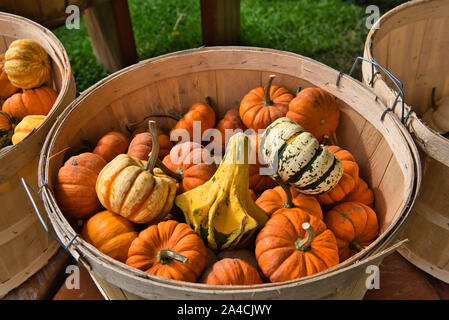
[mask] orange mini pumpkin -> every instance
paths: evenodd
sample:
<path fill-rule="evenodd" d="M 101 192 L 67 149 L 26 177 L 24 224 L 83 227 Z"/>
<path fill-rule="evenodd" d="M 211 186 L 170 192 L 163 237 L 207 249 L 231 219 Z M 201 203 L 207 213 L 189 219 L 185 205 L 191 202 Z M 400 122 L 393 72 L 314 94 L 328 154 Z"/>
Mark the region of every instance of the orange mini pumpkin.
<path fill-rule="evenodd" d="M 238 131 L 244 132 L 247 129 L 240 118 L 238 109 L 233 108 L 228 110 L 227 110 L 223 118 L 217 123 L 216 128 L 220 133 L 222 138 L 221 142 L 222 144 L 222 151 L 224 152 L 228 141 L 231 135 L 229 132 L 234 133 Z"/>
<path fill-rule="evenodd" d="M 178 183 L 179 181 L 178 192 L 182 193 L 195 188 L 203 184 L 212 178 L 217 168 L 216 164 L 212 161 L 214 160 L 207 155 L 208 151 L 204 149 L 202 145 L 194 142 L 184 142 L 176 145 L 172 148 L 169 155 L 165 156 L 162 162 L 168 169 L 179 174 Z"/>
<path fill-rule="evenodd" d="M 0 99 L 6 100 L 4 99 L 6 99 L 18 91 L 19 91 L 19 88 L 15 87 L 9 80 L 6 73 L 4 72 L 3 68 L 5 60 L 4 59 L 4 54 L 0 54 Z"/>
<path fill-rule="evenodd" d="M 291 280 L 315 274 L 334 266 L 339 263 L 337 241 L 333 233 L 328 229 L 323 221 L 313 216 L 307 214 L 301 211 L 294 211 L 287 209 L 280 209 L 277 213 L 273 215 L 259 233 L 256 240 L 255 254 L 260 268 L 265 276 L 272 282 L 279 282 Z"/>
<path fill-rule="evenodd" d="M 134 228 L 134 224 L 121 216 L 105 210 L 95 214 L 87 220 L 83 226 L 82 233 L 82 238 L 91 244 L 103 253 L 121 262 L 125 262 L 128 256 L 128 251 L 132 242 L 138 235 Z"/>
<path fill-rule="evenodd" d="M 138 131 L 138 132 L 131 141 L 127 153 L 129 155 L 137 158 L 141 160 L 147 161 L 153 145 L 152 140 L 151 134 L 147 131 L 142 132 Z M 165 134 L 160 130 L 156 129 L 158 140 L 160 146 L 158 158 L 163 159 L 170 151 L 173 146 L 173 144 L 170 140 L 169 136 Z"/>
<path fill-rule="evenodd" d="M 98 155 L 92 153 L 86 152 L 68 159 L 58 171 L 57 180 L 55 187 L 55 194 L 57 202 L 63 213 L 68 216 L 74 218 L 87 218 L 99 211 L 103 208 L 97 197 L 95 189 L 96 181 L 99 174 L 107 162 Z"/>
<path fill-rule="evenodd" d="M 373 208 L 374 199 L 374 195 L 372 189 L 370 189 L 368 185 L 360 176 L 353 191 L 348 194 L 347 195 L 342 201 L 345 202 L 349 202 L 353 201 L 362 203 L 372 208 Z"/>
<path fill-rule="evenodd" d="M 249 186 L 255 193 L 259 194 L 265 190 L 274 187 L 278 184 L 268 175 L 263 175 L 260 170 L 263 166 L 259 160 L 259 145 L 261 136 L 257 134 L 248 135 L 250 141 L 251 149 L 250 153 L 249 176 Z"/>
<path fill-rule="evenodd" d="M 321 204 L 330 205 L 342 201 L 347 195 L 353 191 L 359 178 L 359 167 L 354 158 L 352 154 L 348 151 L 341 148 L 337 146 L 324 146 L 329 150 L 334 153 L 337 158 L 342 161 L 343 167 L 343 174 L 338 183 L 329 191 L 323 194 L 316 196 L 318 200 Z"/>
<path fill-rule="evenodd" d="M 253 285 L 262 283 L 258 270 L 253 266 L 244 260 L 237 258 L 225 258 L 214 263 L 211 268 L 208 269 L 203 276 L 201 282 L 210 285 Z"/>
<path fill-rule="evenodd" d="M 119 132 L 115 131 L 111 131 L 101 137 L 92 153 L 100 155 L 107 163 L 114 159 L 117 155 L 121 154 L 126 153 L 128 146 L 130 142 L 127 136 Z"/>
<path fill-rule="evenodd" d="M 337 240 L 339 252 L 340 261 L 344 261 L 353 255 L 357 253 L 370 244 L 376 239 L 379 231 L 378 221 L 376 213 L 369 207 L 361 203 L 355 202 L 344 202 L 335 206 L 325 214 L 325 222 L 328 227 L 334 234 Z"/>
<path fill-rule="evenodd" d="M 311 133 L 319 142 L 323 142 L 326 136 L 328 139 L 335 131 L 338 126 L 340 114 L 339 108 L 337 102 L 336 97 L 328 92 L 320 88 L 305 88 L 298 92 L 295 98 L 290 101 L 286 115 L 289 118 L 296 122 L 307 131 Z"/>
<path fill-rule="evenodd" d="M 206 248 L 201 238 L 185 223 L 179 223 L 173 220 L 168 220 L 151 226 L 140 232 L 138 237 L 132 242 L 128 252 L 128 257 L 126 264 L 133 267 L 154 275 L 171 279 L 191 282 L 195 282 L 205 267 L 206 263 Z"/>
<path fill-rule="evenodd" d="M 319 203 L 314 196 L 302 194 L 294 188 L 290 186 L 290 194 L 288 195 L 281 186 L 277 186 L 277 187 L 270 189 L 265 190 L 256 201 L 256 204 L 266 212 L 268 216 L 271 216 L 281 209 L 286 208 L 298 208 L 304 211 L 309 214 L 314 216 L 320 219 L 323 219 L 322 209 Z"/>
<path fill-rule="evenodd" d="M 187 138 L 191 141 L 193 140 L 194 126 L 194 121 L 199 121 L 201 126 L 200 129 L 201 136 L 198 138 L 202 138 L 203 134 L 205 131 L 214 127 L 216 120 L 215 110 L 211 106 L 210 98 L 206 97 L 206 102 L 198 102 L 194 103 L 188 111 L 175 125 L 170 132 L 170 138 L 175 144 L 182 141 L 185 142 L 186 140 L 182 138 Z M 177 131 L 181 133 L 181 136 L 178 136 Z M 184 136 L 188 133 L 188 137 Z"/>
<path fill-rule="evenodd" d="M 271 74 L 265 87 L 260 86 L 247 93 L 240 102 L 239 113 L 243 123 L 246 127 L 252 129 L 257 133 L 259 129 L 264 129 L 274 121 L 285 116 L 288 110 L 288 105 L 294 96 L 286 89 L 276 85 L 272 85 L 272 82 L 275 76 Z"/>
<path fill-rule="evenodd" d="M 43 86 L 39 88 L 25 90 L 21 93 L 15 93 L 5 101 L 2 107 L 3 110 L 11 115 L 16 119 L 20 121 L 27 115 L 47 115 L 50 111 L 57 98 L 58 94 L 55 90 L 47 86 Z"/>

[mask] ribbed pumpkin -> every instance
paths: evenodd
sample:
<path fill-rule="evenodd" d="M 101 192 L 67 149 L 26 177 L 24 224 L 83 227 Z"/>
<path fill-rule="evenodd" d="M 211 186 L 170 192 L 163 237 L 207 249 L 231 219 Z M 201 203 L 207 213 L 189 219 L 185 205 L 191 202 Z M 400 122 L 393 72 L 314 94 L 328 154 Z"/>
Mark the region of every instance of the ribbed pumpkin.
<path fill-rule="evenodd" d="M 59 94 L 54 90 L 46 85 L 39 88 L 26 90 L 20 93 L 16 93 L 7 99 L 4 103 L 2 109 L 11 115 L 16 119 L 20 121 L 27 115 L 47 115 L 50 111 Z"/>
<path fill-rule="evenodd" d="M 15 127 L 13 136 L 12 137 L 12 142 L 14 146 L 23 140 L 45 120 L 46 116 L 36 115 L 28 115 L 21 120 L 19 124 Z"/>
<path fill-rule="evenodd" d="M 173 147 L 168 155 L 164 157 L 162 163 L 170 170 L 179 174 L 180 175 L 179 179 L 178 192 L 182 193 L 195 188 L 203 184 L 213 177 L 217 167 L 212 158 L 208 155 L 208 151 L 204 149 L 202 145 L 194 142 L 182 142 L 184 143 L 179 143 Z"/>
<path fill-rule="evenodd" d="M 14 132 L 15 124 L 14 120 L 8 113 L 0 111 L 0 149 L 6 146 L 11 144 L 11 139 Z"/>
<path fill-rule="evenodd" d="M 249 186 L 255 193 L 259 194 L 265 190 L 277 186 L 276 182 L 268 175 L 263 175 L 260 170 L 263 166 L 261 164 L 259 160 L 259 146 L 261 135 L 255 134 L 248 135 L 250 141 L 251 149 L 250 155 L 249 176 Z"/>
<path fill-rule="evenodd" d="M 374 196 L 373 192 L 369 187 L 367 183 L 361 178 L 359 177 L 357 181 L 356 185 L 353 191 L 346 195 L 346 197 L 341 201 L 344 202 L 349 202 L 353 201 L 362 203 L 372 208 L 373 206 L 374 200 Z"/>
<path fill-rule="evenodd" d="M 252 129 L 257 133 L 259 129 L 264 129 L 274 121 L 277 119 L 285 116 L 288 110 L 288 103 L 292 100 L 293 96 L 287 89 L 271 84 L 275 76 L 271 74 L 265 87 L 260 86 L 247 93 L 240 102 L 239 113 L 243 123 L 246 127 Z"/>
<path fill-rule="evenodd" d="M 343 174 L 341 178 L 338 182 L 333 189 L 323 194 L 317 196 L 318 201 L 322 204 L 328 205 L 336 203 L 342 201 L 349 193 L 353 191 L 359 178 L 359 167 L 354 158 L 352 154 L 348 151 L 341 148 L 337 146 L 324 146 L 331 152 L 342 162 L 343 166 Z"/>
<path fill-rule="evenodd" d="M 129 138 L 127 136 L 120 132 L 115 131 L 111 131 L 106 134 L 99 139 L 95 148 L 92 152 L 101 156 L 107 163 L 114 159 L 117 155 L 121 154 L 126 153 L 130 142 Z"/>
<path fill-rule="evenodd" d="M 154 169 L 159 149 L 154 121 L 149 121 L 151 134 L 156 141 L 150 154 L 148 162 L 137 159 L 125 154 L 120 154 L 105 166 L 99 175 L 96 184 L 96 192 L 99 200 L 104 207 L 110 211 L 119 214 L 136 223 L 150 223 L 159 221 L 168 214 L 172 207 L 174 198 L 176 193 L 176 181 L 163 173 L 160 169 Z"/>
<path fill-rule="evenodd" d="M 254 267 L 254 268 L 258 269 L 258 265 L 257 261 L 253 252 L 247 249 L 226 249 L 221 251 L 216 255 L 217 260 L 220 260 L 228 258 L 235 259 L 240 259 L 248 263 Z"/>
<path fill-rule="evenodd" d="M 286 208 L 298 208 L 309 214 L 323 220 L 323 215 L 321 207 L 319 203 L 314 196 L 306 195 L 299 192 L 295 189 L 291 187 L 289 193 L 287 195 L 282 186 L 278 186 L 272 189 L 265 190 L 256 201 L 256 204 L 266 212 L 268 216 L 271 216 L 281 209 Z"/>
<path fill-rule="evenodd" d="M 206 263 L 206 247 L 201 239 L 187 224 L 169 220 L 151 226 L 140 232 L 138 237 L 133 241 L 129 249 L 126 264 L 130 266 L 141 270 L 153 275 L 171 279 L 191 282 L 195 282 L 205 267 Z"/>
<path fill-rule="evenodd" d="M 90 243 L 100 251 L 105 254 L 121 262 L 125 262 L 128 256 L 128 251 L 132 242 L 138 235 L 134 228 L 134 224 L 126 219 L 116 214 L 106 211 L 102 211 L 92 216 L 84 223 L 82 231 L 82 238 L 86 241 Z"/>
<path fill-rule="evenodd" d="M 274 178 L 278 177 L 283 181 L 294 187 L 302 193 L 315 195 L 324 193 L 332 189 L 339 181 L 343 174 L 343 166 L 341 161 L 332 152 L 325 148 L 308 132 L 291 119 L 284 117 L 273 122 L 265 131 L 261 139 L 259 150 L 262 154 L 263 162 L 269 165 L 272 170 L 271 174 Z"/>
<path fill-rule="evenodd" d="M 20 89 L 12 85 L 3 69 L 4 63 L 5 62 L 4 58 L 4 54 L 0 54 L 0 99 L 6 100 L 4 99 L 6 99 L 18 91 Z"/>
<path fill-rule="evenodd" d="M 369 207 L 361 203 L 355 202 L 344 202 L 335 206 L 325 214 L 325 222 L 328 227 L 334 234 L 337 240 L 339 251 L 339 256 L 341 262 L 347 259 L 357 253 L 370 244 L 376 239 L 379 231 L 378 221 L 376 213 Z"/>
<path fill-rule="evenodd" d="M 198 132 L 202 135 L 198 137 L 201 141 L 202 136 L 205 131 L 214 127 L 216 121 L 216 117 L 215 112 L 211 105 L 209 97 L 206 97 L 206 102 L 197 102 L 192 105 L 188 111 L 175 125 L 170 132 L 170 138 L 175 144 L 179 142 L 193 141 L 194 137 L 194 127 L 196 121 L 199 129 Z M 177 135 L 181 133 L 181 136 Z"/>
<path fill-rule="evenodd" d="M 240 118 L 238 109 L 233 108 L 228 110 L 227 110 L 225 114 L 222 119 L 217 122 L 216 129 L 221 133 L 221 145 L 223 153 L 227 143 L 230 137 L 234 134 L 240 130 L 240 132 L 245 132 L 246 128 Z"/>
<path fill-rule="evenodd" d="M 264 225 L 268 218 L 262 209 L 257 206 L 252 199 L 249 190 L 249 170 L 248 159 L 249 143 L 247 135 L 238 133 L 230 138 L 225 155 L 214 175 L 204 184 L 177 196 L 175 200 L 176 205 L 183 211 L 186 221 L 203 239 L 209 248 L 219 250 L 227 248 L 244 247 L 255 233 Z"/>
<path fill-rule="evenodd" d="M 59 170 L 55 186 L 55 194 L 58 205 L 63 213 L 67 216 L 78 219 L 87 218 L 100 211 L 102 207 L 97 197 L 95 190 L 95 186 L 98 175 L 106 164 L 105 160 L 101 157 L 90 152 L 86 152 L 69 158 Z"/>
<path fill-rule="evenodd" d="M 307 131 L 311 133 L 319 142 L 323 142 L 324 138 L 329 138 L 335 131 L 339 123 L 340 112 L 338 106 L 337 101 L 335 96 L 320 88 L 305 88 L 297 93 L 296 97 L 291 100 L 289 104 L 286 116 L 296 122 Z"/>
<path fill-rule="evenodd" d="M 147 161 L 150 153 L 152 149 L 152 139 L 151 134 L 147 131 L 142 131 L 144 132 L 137 131 L 137 133 L 130 142 L 127 154 L 136 158 Z M 157 129 L 156 132 L 158 137 L 158 141 L 160 146 L 158 158 L 163 159 L 167 155 L 168 155 L 173 146 L 173 144 L 170 140 L 169 136 L 163 133 L 161 130 Z"/>
<path fill-rule="evenodd" d="M 262 283 L 258 270 L 255 267 L 241 259 L 235 258 L 226 258 L 216 262 L 206 271 L 201 280 L 202 283 L 213 285 L 253 285 Z"/>
<path fill-rule="evenodd" d="M 256 240 L 255 249 L 255 254 L 260 268 L 265 276 L 272 282 L 282 282 L 312 275 L 339 264 L 337 241 L 333 233 L 328 229 L 323 221 L 313 216 L 307 214 L 301 211 L 294 211 L 287 209 L 281 209 L 271 217 L 259 233 Z"/>
<path fill-rule="evenodd" d="M 11 43 L 5 55 L 5 60 L 4 69 L 11 83 L 18 88 L 27 89 L 35 88 L 39 87 L 50 79 L 51 69 L 50 59 L 44 48 L 40 44 L 33 40 L 29 39 L 19 39 Z"/>

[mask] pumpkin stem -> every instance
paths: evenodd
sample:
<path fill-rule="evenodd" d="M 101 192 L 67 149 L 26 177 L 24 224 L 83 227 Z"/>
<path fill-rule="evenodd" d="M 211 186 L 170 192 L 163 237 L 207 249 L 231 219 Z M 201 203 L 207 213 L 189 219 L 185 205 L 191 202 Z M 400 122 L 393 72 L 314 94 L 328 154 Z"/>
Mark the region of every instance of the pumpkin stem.
<path fill-rule="evenodd" d="M 145 170 L 153 174 L 153 170 L 155 165 L 158 158 L 159 150 L 160 144 L 159 146 L 158 136 L 156 132 L 156 128 L 155 121 L 153 120 L 149 120 L 149 129 L 152 139 L 152 149 L 149 155 L 149 158 L 147 163 L 145 167 Z"/>
<path fill-rule="evenodd" d="M 363 250 L 363 249 L 359 243 L 357 239 L 353 239 L 355 240 L 351 241 L 349 245 L 350 249 L 355 250 L 357 250 L 359 252 Z"/>
<path fill-rule="evenodd" d="M 129 123 L 125 126 L 128 132 L 132 134 L 134 130 L 138 128 L 143 122 L 148 120 L 150 118 L 169 118 L 177 121 L 180 119 L 171 115 L 161 114 L 152 114 L 145 117 L 140 121 L 132 123 Z"/>
<path fill-rule="evenodd" d="M 310 250 L 310 247 L 315 235 L 314 232 L 313 227 L 307 222 L 306 222 L 302 224 L 302 228 L 306 231 L 306 237 L 304 238 L 299 238 L 295 243 L 295 247 L 299 250 L 304 252 Z"/>
<path fill-rule="evenodd" d="M 263 103 L 265 106 L 269 106 L 273 105 L 273 101 L 270 98 L 270 90 L 272 82 L 275 77 L 275 75 L 270 75 L 266 86 L 265 89 L 264 94 L 264 98 L 265 96 Z"/>
<path fill-rule="evenodd" d="M 302 89 L 302 87 L 298 87 L 296 90 L 295 95 L 296 97 Z"/>
<path fill-rule="evenodd" d="M 290 189 L 289 185 L 282 180 L 279 176 L 276 176 L 275 179 L 278 184 L 282 187 L 286 195 L 286 199 L 283 204 L 285 208 L 294 208 L 295 206 L 292 199 L 293 199 Z"/>
<path fill-rule="evenodd" d="M 160 159 L 156 159 L 156 166 L 162 170 L 165 174 L 175 179 L 179 182 L 181 182 L 183 179 L 183 174 L 178 173 L 178 171 L 176 172 L 174 172 L 167 167 L 165 165 Z"/>
<path fill-rule="evenodd" d="M 168 264 L 172 262 L 174 260 L 178 261 L 184 264 L 188 263 L 188 258 L 169 249 L 163 249 L 158 252 L 157 257 L 157 262 L 161 264 Z"/>

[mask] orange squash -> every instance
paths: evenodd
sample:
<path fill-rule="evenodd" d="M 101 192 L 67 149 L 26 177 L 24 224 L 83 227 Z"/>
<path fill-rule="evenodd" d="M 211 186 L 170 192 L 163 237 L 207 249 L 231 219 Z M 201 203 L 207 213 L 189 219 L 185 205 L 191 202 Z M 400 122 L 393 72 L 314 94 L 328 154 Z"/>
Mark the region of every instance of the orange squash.
<path fill-rule="evenodd" d="M 27 115 L 47 115 L 50 111 L 57 98 L 58 94 L 55 90 L 47 86 L 44 86 L 39 88 L 25 90 L 21 93 L 15 93 L 5 101 L 2 107 L 3 110 L 11 115 L 16 119 L 20 121 Z"/>
<path fill-rule="evenodd" d="M 316 196 L 319 202 L 325 205 L 330 205 L 342 201 L 347 195 L 353 191 L 359 178 L 359 167 L 354 158 L 352 154 L 348 151 L 341 148 L 337 146 L 324 146 L 329 150 L 334 153 L 337 158 L 342 162 L 343 166 L 343 174 L 338 183 L 329 191 L 323 194 Z"/>
<path fill-rule="evenodd" d="M 0 99 L 4 100 L 6 99 L 18 91 L 19 91 L 19 88 L 18 88 L 13 85 L 12 85 L 3 69 L 4 63 L 5 62 L 4 58 L 4 54 L 0 54 Z"/>
<path fill-rule="evenodd" d="M 235 258 L 226 258 L 216 262 L 207 270 L 202 278 L 201 282 L 210 285 L 253 285 L 262 283 L 258 270 L 255 267 L 241 259 Z"/>
<path fill-rule="evenodd" d="M 138 235 L 134 228 L 134 224 L 121 216 L 107 211 L 102 211 L 92 216 L 84 223 L 82 231 L 82 238 L 91 244 L 103 253 L 121 262 L 125 262 L 128 256 L 128 251 L 132 242 Z"/>
<path fill-rule="evenodd" d="M 97 197 L 95 190 L 96 181 L 99 174 L 107 162 L 98 155 L 87 152 L 76 156 L 69 158 L 59 170 L 55 186 L 55 194 L 58 205 L 63 213 L 67 216 L 78 219 L 87 218 L 100 211 L 102 207 Z"/>
<path fill-rule="evenodd" d="M 221 145 L 223 153 L 224 153 L 227 143 L 229 139 L 232 134 L 238 132 L 238 131 L 243 132 L 247 129 L 240 118 L 238 109 L 234 108 L 227 110 L 223 118 L 219 120 L 215 128 L 220 132 L 222 140 L 221 141 Z M 213 143 L 213 141 L 215 140 L 211 139 Z"/>
<path fill-rule="evenodd" d="M 259 233 L 256 240 L 255 249 L 255 254 L 260 268 L 265 276 L 272 282 L 282 282 L 312 275 L 339 264 L 337 241 L 333 233 L 328 229 L 323 221 L 302 211 L 295 211 L 287 209 L 280 209 L 277 213 L 273 215 Z"/>
<path fill-rule="evenodd" d="M 340 261 L 343 261 L 362 250 L 376 239 L 379 231 L 378 219 L 376 213 L 369 207 L 361 203 L 355 202 L 344 202 L 335 206 L 325 214 L 325 222 L 328 227 L 334 234 L 337 240 Z"/>
<path fill-rule="evenodd" d="M 152 140 L 151 134 L 146 130 L 142 131 L 135 131 L 135 135 L 131 141 L 128 149 L 127 154 L 136 158 L 147 161 L 153 145 Z M 160 130 L 156 129 L 158 140 L 160 146 L 158 158 L 162 159 L 169 154 L 170 150 L 173 148 L 173 144 L 170 140 L 169 136 L 165 134 Z"/>
<path fill-rule="evenodd" d="M 307 131 L 311 133 L 319 142 L 323 142 L 325 138 L 329 138 L 335 131 L 339 123 L 340 111 L 337 102 L 336 97 L 328 92 L 320 88 L 305 88 L 298 92 L 295 98 L 290 101 L 286 115 L 289 118 L 296 122 Z"/>
<path fill-rule="evenodd" d="M 274 121 L 277 119 L 285 116 L 288 110 L 288 103 L 292 100 L 293 96 L 288 90 L 276 85 L 272 85 L 272 82 L 275 76 L 271 74 L 265 87 L 260 86 L 247 93 L 240 102 L 239 113 L 243 123 L 246 127 L 252 129 L 257 133 L 259 129 L 264 129 Z"/>
<path fill-rule="evenodd" d="M 319 203 L 314 196 L 302 194 L 292 187 L 290 187 L 289 194 L 285 192 L 282 186 L 278 186 L 274 188 L 265 190 L 256 201 L 256 204 L 266 212 L 268 216 L 271 216 L 281 209 L 286 208 L 298 208 L 309 214 L 321 219 L 323 219 L 322 209 Z"/>
<path fill-rule="evenodd" d="M 132 242 L 128 252 L 127 265 L 141 270 L 153 275 L 171 279 L 191 282 L 195 282 L 205 267 L 207 254 L 205 245 L 201 239 L 187 224 L 169 220 L 151 226 L 140 232 L 138 237 Z"/>
<path fill-rule="evenodd" d="M 357 181 L 356 185 L 353 191 L 346 195 L 346 197 L 341 201 L 344 202 L 351 202 L 353 201 L 362 203 L 372 208 L 373 208 L 374 199 L 374 195 L 372 189 L 370 189 L 366 182 L 360 177 L 359 177 Z"/>
<path fill-rule="evenodd" d="M 216 164 L 213 161 L 213 159 L 209 158 L 207 151 L 200 144 L 193 142 L 184 142 L 176 145 L 172 148 L 169 155 L 165 156 L 162 162 L 168 169 L 179 174 L 178 183 L 178 193 L 182 193 L 195 188 L 203 184 L 207 181 L 212 178 L 217 168 Z"/>
<path fill-rule="evenodd" d="M 263 166 L 259 160 L 259 145 L 261 136 L 257 134 L 248 135 L 250 141 L 251 149 L 250 157 L 249 174 L 249 187 L 257 194 L 259 194 L 265 190 L 274 187 L 278 184 L 268 175 L 262 175 L 260 170 Z"/>
<path fill-rule="evenodd" d="M 100 155 L 106 162 L 110 162 L 113 159 L 120 154 L 126 153 L 128 146 L 130 142 L 128 137 L 120 132 L 115 131 L 111 131 L 101 137 L 92 153 Z"/>
<path fill-rule="evenodd" d="M 201 135 L 199 138 L 201 139 L 205 131 L 214 127 L 216 121 L 216 117 L 215 112 L 211 105 L 209 97 L 206 97 L 206 102 L 197 102 L 192 105 L 188 111 L 175 125 L 170 132 L 170 138 L 175 144 L 180 142 L 193 141 L 194 127 L 194 122 L 199 122 L 201 126 L 199 131 Z M 181 136 L 177 136 L 179 131 L 183 136 L 188 135 L 186 140 Z M 199 143 L 201 141 L 194 141 Z"/>

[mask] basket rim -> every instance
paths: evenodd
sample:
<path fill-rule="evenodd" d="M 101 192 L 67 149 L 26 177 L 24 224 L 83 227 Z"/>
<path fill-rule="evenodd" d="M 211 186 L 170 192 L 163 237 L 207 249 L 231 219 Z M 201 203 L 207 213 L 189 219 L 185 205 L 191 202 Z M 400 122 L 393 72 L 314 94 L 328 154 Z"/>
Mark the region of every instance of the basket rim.
<path fill-rule="evenodd" d="M 428 126 L 416 113 L 413 108 L 404 101 L 404 111 L 406 115 L 410 111 L 410 115 L 405 126 L 413 136 L 415 143 L 431 157 L 449 167 L 449 159 L 443 155 L 449 154 L 449 141 L 436 131 Z M 370 60 L 374 60 L 373 51 L 374 40 L 376 37 L 380 28 L 376 28 L 386 21 L 396 18 L 396 14 L 415 7 L 431 4 L 433 5 L 437 2 L 444 2 L 444 0 L 422 0 L 418 1 L 412 1 L 406 2 L 390 10 L 380 17 L 372 27 L 369 32 L 366 39 L 364 49 L 364 57 Z M 380 73 L 377 67 L 373 66 L 375 74 L 374 80 L 370 78 L 370 72 L 364 71 L 369 69 L 362 68 L 362 77 L 365 84 L 372 81 L 374 85 L 379 85 L 384 92 L 389 92 L 391 101 L 395 98 L 398 93 L 396 89 L 389 86 Z M 368 62 L 363 61 L 362 65 L 368 65 Z M 401 96 L 399 97 L 398 104 L 402 102 Z M 394 111 L 399 113 L 398 108 Z M 427 18 L 423 15 L 423 19 Z"/>
<path fill-rule="evenodd" d="M 229 288 L 231 286 L 214 286 L 212 290 L 210 286 L 198 283 L 190 283 L 153 276 L 113 259 L 102 253 L 77 235 L 58 208 L 53 192 L 48 184 L 47 160 L 50 156 L 50 152 L 55 138 L 54 134 L 75 109 L 83 103 L 83 99 L 88 97 L 117 77 L 130 72 L 137 68 L 169 59 L 203 52 L 222 50 L 232 51 L 239 50 L 287 55 L 302 59 L 322 66 L 335 73 L 337 78 L 338 72 L 322 63 L 301 55 L 274 49 L 269 49 L 254 47 L 232 46 L 234 47 L 209 47 L 183 50 L 145 60 L 116 72 L 101 80 L 84 91 L 74 100 L 70 104 L 55 122 L 47 136 L 40 156 L 38 172 L 39 184 L 42 188 L 42 196 L 46 211 L 57 234 L 64 245 L 69 243 L 73 244 L 67 249 L 75 256 L 89 259 L 96 259 L 100 262 L 109 265 L 113 269 L 122 270 L 129 276 L 135 276 L 144 281 L 149 281 L 155 284 L 167 286 L 173 289 L 188 288 L 208 292 Z M 369 247 L 347 260 L 333 267 L 314 275 L 279 283 L 267 283 L 251 286 L 232 286 L 232 290 L 240 289 L 244 292 L 254 292 L 260 290 L 294 286 L 312 281 L 331 274 L 337 274 L 340 270 L 353 268 L 381 250 L 388 251 L 388 249 L 381 249 L 380 236 Z M 416 150 L 410 146 L 411 137 L 407 131 L 401 128 L 402 124 L 395 114 L 387 113 L 385 118 L 391 119 L 404 142 L 409 148 L 409 156 L 414 169 L 410 167 L 413 187 L 407 200 L 408 206 L 404 205 L 399 217 L 407 216 L 411 210 L 412 204 L 416 198 L 420 183 L 421 164 L 418 160 L 419 156 Z M 373 95 L 369 87 L 357 80 L 344 74 L 340 81 L 354 83 L 359 86 L 368 94 Z M 391 225 L 384 232 L 383 241 L 387 242 L 398 227 L 405 219 L 397 219 L 395 225 Z M 407 139 L 403 135 L 408 135 Z M 384 106 L 382 102 L 378 103 Z"/>
<path fill-rule="evenodd" d="M 41 33 L 47 38 L 49 44 L 53 49 L 55 54 L 59 59 L 61 61 L 55 61 L 65 72 L 61 75 L 62 77 L 61 88 L 55 101 L 52 108 L 42 123 L 18 144 L 5 147 L 0 150 L 0 161 L 10 161 L 15 154 L 24 152 L 31 144 L 40 141 L 35 141 L 34 137 L 42 131 L 46 125 L 53 121 L 53 119 L 57 112 L 61 111 L 63 101 L 68 95 L 73 93 L 76 94 L 76 85 L 74 80 L 70 62 L 66 50 L 58 38 L 50 30 L 39 24 L 27 18 L 17 15 L 0 11 L 0 20 L 11 22 L 24 25 L 34 28 Z"/>

